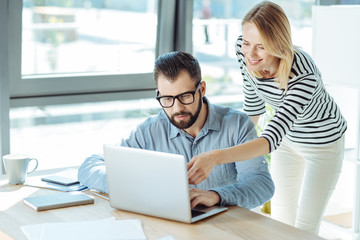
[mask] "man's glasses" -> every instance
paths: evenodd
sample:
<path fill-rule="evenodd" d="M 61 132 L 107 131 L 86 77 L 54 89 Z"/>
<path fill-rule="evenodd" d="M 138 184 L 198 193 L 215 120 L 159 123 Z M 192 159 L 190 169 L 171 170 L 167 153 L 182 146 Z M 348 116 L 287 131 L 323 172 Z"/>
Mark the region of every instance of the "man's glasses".
<path fill-rule="evenodd" d="M 157 89 L 157 95 L 156 99 L 159 101 L 160 105 L 164 108 L 169 108 L 173 106 L 176 98 L 179 102 L 185 105 L 187 105 L 192 104 L 195 100 L 195 96 L 194 98 L 195 93 L 199 90 L 201 85 L 201 80 L 198 85 L 194 91 L 190 91 L 179 94 L 175 96 L 157 96 L 159 95 L 159 91 Z"/>

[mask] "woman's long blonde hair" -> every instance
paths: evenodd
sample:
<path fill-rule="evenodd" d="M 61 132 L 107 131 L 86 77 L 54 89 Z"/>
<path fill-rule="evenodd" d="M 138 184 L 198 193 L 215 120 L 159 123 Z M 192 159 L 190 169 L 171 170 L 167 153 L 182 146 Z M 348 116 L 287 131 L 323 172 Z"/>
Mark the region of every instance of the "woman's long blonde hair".
<path fill-rule="evenodd" d="M 289 21 L 285 13 L 281 7 L 274 3 L 269 1 L 264 1 L 253 7 L 246 15 L 242 21 L 242 26 L 246 23 L 254 23 L 260 34 L 260 35 L 264 49 L 271 55 L 279 58 L 279 64 L 278 69 L 275 75 L 276 81 L 279 82 L 279 88 L 287 90 L 287 86 L 292 65 L 294 52 L 295 49 L 292 43 L 291 34 L 291 29 Z M 257 77 L 263 77 L 263 71 L 252 72 Z"/>

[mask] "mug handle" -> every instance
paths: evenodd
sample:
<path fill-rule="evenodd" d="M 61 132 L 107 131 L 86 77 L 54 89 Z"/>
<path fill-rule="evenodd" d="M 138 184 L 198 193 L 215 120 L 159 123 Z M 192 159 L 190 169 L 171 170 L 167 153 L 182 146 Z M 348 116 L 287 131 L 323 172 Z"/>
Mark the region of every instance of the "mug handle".
<path fill-rule="evenodd" d="M 36 164 L 33 170 L 27 172 L 27 174 L 29 174 L 33 172 L 37 169 L 38 165 L 38 160 L 35 158 L 31 158 L 29 161 L 29 163 L 33 160 L 37 161 L 36 162 Z"/>

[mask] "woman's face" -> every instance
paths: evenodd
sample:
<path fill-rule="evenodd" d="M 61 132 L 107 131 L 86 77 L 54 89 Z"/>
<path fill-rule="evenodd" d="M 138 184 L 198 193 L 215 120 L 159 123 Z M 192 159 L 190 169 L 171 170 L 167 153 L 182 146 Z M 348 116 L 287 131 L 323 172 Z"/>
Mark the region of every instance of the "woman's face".
<path fill-rule="evenodd" d="M 277 70 L 279 61 L 277 57 L 271 55 L 264 49 L 257 27 L 252 23 L 245 23 L 242 28 L 243 40 L 242 52 L 246 58 L 247 66 L 249 70 L 254 72 L 258 71 L 262 71 L 265 73 L 265 77 L 269 78 L 274 76 Z"/>

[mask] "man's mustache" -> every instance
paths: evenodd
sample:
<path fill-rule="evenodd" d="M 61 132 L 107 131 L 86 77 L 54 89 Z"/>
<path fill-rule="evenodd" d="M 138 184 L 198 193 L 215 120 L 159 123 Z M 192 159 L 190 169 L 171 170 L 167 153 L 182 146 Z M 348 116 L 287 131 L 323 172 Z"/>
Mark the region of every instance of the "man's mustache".
<path fill-rule="evenodd" d="M 191 113 L 187 112 L 179 112 L 177 113 L 172 114 L 172 116 L 173 118 L 180 115 L 189 115 L 190 117 Z"/>

